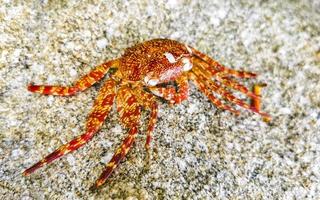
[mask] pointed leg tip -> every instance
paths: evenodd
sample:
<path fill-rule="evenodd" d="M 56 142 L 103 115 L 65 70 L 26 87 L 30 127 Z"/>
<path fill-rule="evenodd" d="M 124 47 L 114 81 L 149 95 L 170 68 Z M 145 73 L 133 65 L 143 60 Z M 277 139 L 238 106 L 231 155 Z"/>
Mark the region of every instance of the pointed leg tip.
<path fill-rule="evenodd" d="M 23 171 L 25 172 L 21 173 L 24 175 L 22 176 L 28 176 L 38 169 L 40 167 L 36 165 L 33 166 Z"/>
<path fill-rule="evenodd" d="M 252 78 L 256 78 L 258 75 L 259 74 L 253 73 L 251 73 Z"/>
<path fill-rule="evenodd" d="M 237 116 L 240 116 L 241 112 L 240 114 L 240 111 L 236 110 L 231 110 L 232 113 Z"/>
<path fill-rule="evenodd" d="M 257 83 L 259 84 L 254 84 L 253 87 L 253 93 L 258 96 L 262 95 L 261 94 L 261 90 L 262 88 L 267 86 L 267 84 L 265 83 Z"/>
<path fill-rule="evenodd" d="M 38 169 L 39 168 L 34 166 L 32 167 L 31 167 L 27 169 L 22 173 L 24 175 L 22 176 L 27 176 L 34 172 L 37 168 Z"/>
<path fill-rule="evenodd" d="M 146 151 L 149 151 L 150 147 L 151 139 L 151 135 L 150 132 L 147 136 L 145 144 L 145 147 Z"/>
<path fill-rule="evenodd" d="M 272 119 L 271 116 L 267 115 L 269 116 L 263 116 L 262 119 L 264 122 L 269 123 L 270 123 Z"/>
<path fill-rule="evenodd" d="M 151 149 L 150 144 L 145 144 L 145 149 L 148 154 L 150 153 Z"/>
<path fill-rule="evenodd" d="M 262 87 L 266 87 L 267 85 L 267 83 L 260 83 L 259 86 Z"/>
<path fill-rule="evenodd" d="M 272 118 L 269 114 L 260 112 L 258 109 L 256 112 L 261 115 L 263 121 L 267 123 L 271 122 Z"/>
<path fill-rule="evenodd" d="M 101 186 L 106 182 L 104 181 L 98 180 L 88 189 L 92 192 L 93 192 L 97 191 L 100 187 Z"/>
<path fill-rule="evenodd" d="M 35 85 L 34 85 L 31 83 L 27 85 L 27 90 L 31 92 L 33 92 L 40 87 Z"/>
<path fill-rule="evenodd" d="M 23 176 L 27 176 L 31 174 L 26 170 L 22 173 Z"/>

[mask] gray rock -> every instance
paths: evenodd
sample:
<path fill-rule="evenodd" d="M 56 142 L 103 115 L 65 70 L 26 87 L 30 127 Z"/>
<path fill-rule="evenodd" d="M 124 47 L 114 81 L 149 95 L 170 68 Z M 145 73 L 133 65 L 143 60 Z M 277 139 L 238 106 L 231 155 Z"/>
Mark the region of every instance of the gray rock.
<path fill-rule="evenodd" d="M 320 4 L 317 0 L 286 1 L 224 1 L 214 0 L 200 1 L 180 0 L 158 1 L 116 1 L 102 2 L 93 0 L 89 2 L 67 1 L 29 1 L 17 4 L 7 0 L 0 4 L 0 199 L 214 199 L 320 199 L 320 78 Z M 238 118 L 228 112 L 218 110 L 192 85 L 189 100 L 172 108 L 162 102 L 149 160 L 144 148 L 145 135 L 140 134 L 132 150 L 102 189 L 92 194 L 88 189 L 102 172 L 105 164 L 125 135 L 125 129 L 120 128 L 116 111 L 112 111 L 101 131 L 87 145 L 26 177 L 21 175 L 22 171 L 62 144 L 67 142 L 84 131 L 85 121 L 101 83 L 73 97 L 52 97 L 33 94 L 26 90 L 26 85 L 31 82 L 39 84 L 70 85 L 78 77 L 88 72 L 95 65 L 120 56 L 125 48 L 142 41 L 159 37 L 176 39 L 191 45 L 227 66 L 256 72 L 260 75 L 256 81 L 269 84 L 263 91 L 263 110 L 271 114 L 274 120 L 269 124 L 264 123 L 259 116 L 245 111 Z"/>

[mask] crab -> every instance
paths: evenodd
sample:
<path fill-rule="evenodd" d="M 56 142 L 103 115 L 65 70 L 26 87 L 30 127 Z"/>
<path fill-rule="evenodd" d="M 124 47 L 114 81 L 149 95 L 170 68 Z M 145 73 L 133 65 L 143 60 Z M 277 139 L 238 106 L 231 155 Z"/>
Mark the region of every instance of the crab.
<path fill-rule="evenodd" d="M 126 49 L 122 57 L 108 61 L 96 67 L 89 73 L 78 80 L 71 86 L 28 85 L 28 91 L 47 95 L 68 96 L 74 95 L 87 89 L 99 81 L 108 73 L 109 77 L 102 86 L 94 103 L 93 108 L 87 119 L 85 133 L 66 143 L 38 162 L 23 172 L 24 175 L 29 175 L 39 168 L 65 155 L 78 149 L 88 142 L 101 128 L 112 107 L 113 103 L 117 103 L 117 110 L 121 124 L 128 129 L 127 134 L 121 145 L 115 152 L 111 160 L 107 163 L 104 171 L 90 189 L 95 189 L 104 184 L 108 178 L 127 154 L 132 146 L 139 131 L 142 108 L 149 112 L 145 148 L 149 149 L 153 131 L 157 120 L 158 106 L 157 100 L 162 99 L 172 105 L 178 104 L 187 99 L 189 91 L 189 80 L 219 109 L 227 110 L 239 116 L 240 111 L 233 106 L 236 105 L 259 114 L 266 122 L 271 119 L 268 114 L 260 111 L 261 103 L 261 89 L 264 84 L 255 84 L 252 91 L 236 80 L 239 79 L 248 79 L 257 77 L 256 73 L 234 70 L 224 66 L 213 59 L 190 46 L 171 39 L 153 39 L 133 46 Z M 251 104 L 235 96 L 230 90 L 241 92 L 250 99 Z"/>

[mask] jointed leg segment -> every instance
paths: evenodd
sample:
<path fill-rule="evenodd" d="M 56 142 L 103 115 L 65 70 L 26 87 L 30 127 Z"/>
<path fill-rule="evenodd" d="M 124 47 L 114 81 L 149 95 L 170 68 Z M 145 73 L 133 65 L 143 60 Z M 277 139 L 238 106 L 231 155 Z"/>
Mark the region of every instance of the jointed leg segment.
<path fill-rule="evenodd" d="M 189 86 L 187 73 L 177 78 L 176 82 L 178 87 L 178 91 L 173 87 L 167 87 L 169 88 L 161 87 L 157 87 L 149 88 L 151 92 L 157 96 L 161 97 L 168 101 L 169 101 L 170 104 L 178 104 L 182 102 L 183 100 L 187 99 L 189 91 Z"/>
<path fill-rule="evenodd" d="M 218 99 L 213 96 L 212 92 L 218 93 L 225 99 L 230 102 L 250 110 L 259 114 L 266 120 L 264 121 L 269 121 L 270 117 L 269 115 L 260 111 L 260 104 L 261 100 L 260 93 L 260 88 L 262 87 L 254 86 L 253 92 L 249 91 L 246 87 L 230 77 L 230 75 L 234 77 L 241 78 L 252 78 L 256 77 L 256 74 L 250 72 L 238 71 L 227 68 L 223 66 L 206 55 L 194 49 L 191 49 L 195 55 L 192 60 L 194 66 L 192 70 L 189 74 L 190 78 L 194 81 L 197 86 L 217 107 L 221 107 L 223 109 L 229 110 L 238 114 L 238 112 L 223 104 Z M 240 99 L 236 97 L 229 91 L 222 86 L 241 92 L 246 95 L 252 99 L 252 104 L 250 105 Z"/>
<path fill-rule="evenodd" d="M 251 106 L 257 110 L 260 111 L 261 107 L 261 98 L 252 98 L 251 101 Z M 257 84 L 253 86 L 253 93 L 258 96 L 261 97 L 261 89 L 267 85 L 265 84 Z M 271 121 L 271 117 L 269 115 L 265 114 L 263 117 L 263 119 L 266 123 L 267 122 Z"/>
<path fill-rule="evenodd" d="M 140 121 L 141 109 L 137 98 L 134 94 L 131 88 L 125 86 L 121 86 L 117 93 L 117 108 L 120 118 L 120 120 L 124 126 L 130 129 L 127 136 L 123 141 L 122 145 L 118 148 L 111 159 L 107 164 L 105 169 L 96 182 L 90 189 L 93 190 L 105 183 L 106 179 L 110 176 L 113 171 L 118 165 L 123 158 L 125 157 L 132 146 L 136 135 L 138 133 L 139 121 Z"/>
<path fill-rule="evenodd" d="M 230 92 L 214 81 L 210 80 L 209 79 L 205 77 L 205 75 L 201 73 L 201 70 L 198 70 L 196 67 L 193 72 L 211 91 L 219 94 L 225 99 L 230 102 L 240 106 L 246 109 L 248 109 L 261 115 L 264 117 L 269 117 L 269 115 L 265 113 L 260 112 L 260 108 L 252 106 L 240 99 L 236 97 Z M 257 96 L 254 98 L 251 99 L 256 99 L 256 101 L 254 102 L 258 102 L 260 98 Z"/>
<path fill-rule="evenodd" d="M 116 151 L 112 158 L 108 163 L 104 171 L 100 176 L 96 182 L 90 189 L 95 189 L 105 183 L 105 182 L 112 172 L 118 165 L 120 161 L 124 158 L 132 146 L 136 135 L 138 132 L 138 126 L 140 118 L 140 108 L 141 106 L 151 110 L 149 122 L 147 132 L 147 137 L 146 146 L 148 149 L 151 138 L 151 132 L 153 131 L 157 117 L 157 105 L 154 96 L 148 93 L 138 89 L 135 95 L 131 89 L 124 86 L 120 88 L 118 92 L 117 103 L 118 110 L 120 117 L 121 122 L 127 127 L 131 127 L 128 133 L 128 135 L 124 140 L 122 144 Z"/>
<path fill-rule="evenodd" d="M 196 64 L 197 68 L 197 69 L 201 71 L 207 77 L 211 77 L 215 79 L 221 83 L 225 86 L 231 89 L 233 89 L 241 92 L 249 97 L 254 98 L 259 98 L 253 92 L 249 91 L 246 87 L 230 77 L 229 77 L 226 75 L 218 73 L 212 73 L 209 71 L 213 69 L 211 67 L 209 64 L 202 60 L 198 58 L 194 58 L 193 61 L 195 66 Z"/>
<path fill-rule="evenodd" d="M 24 175 L 27 175 L 33 172 L 39 168 L 53 161 L 58 158 L 79 148 L 89 141 L 100 128 L 111 109 L 114 101 L 115 95 L 115 82 L 110 78 L 100 90 L 97 99 L 94 104 L 93 109 L 91 113 L 88 118 L 86 129 L 86 133 L 74 139 L 68 143 L 63 145 L 40 161 L 24 171 Z"/>
<path fill-rule="evenodd" d="M 61 86 L 39 85 L 34 85 L 30 84 L 27 89 L 32 92 L 49 95 L 66 96 L 74 95 L 75 94 L 84 90 L 88 88 L 104 77 L 112 65 L 113 66 L 118 67 L 119 63 L 118 59 L 114 60 L 112 60 L 102 64 L 98 66 L 89 73 L 89 74 L 85 75 L 78 80 L 74 85 L 75 86 Z"/>
<path fill-rule="evenodd" d="M 157 106 L 155 98 L 152 94 L 139 90 L 141 94 L 136 96 L 131 88 L 123 86 L 117 91 L 117 107 L 120 117 L 121 122 L 129 129 L 128 135 L 123 141 L 122 145 L 118 148 L 112 158 L 106 166 L 106 168 L 94 185 L 90 189 L 94 189 L 103 184 L 120 162 L 127 154 L 133 143 L 138 130 L 140 118 L 141 107 L 145 107 L 151 111 L 147 132 L 147 136 L 146 147 L 148 147 L 151 139 L 151 133 L 154 128 L 157 116 Z M 37 169 L 49 163 L 62 156 L 79 148 L 89 141 L 100 128 L 111 108 L 115 98 L 116 93 L 115 88 L 116 84 L 114 80 L 110 78 L 101 89 L 97 98 L 94 104 L 94 107 L 88 118 L 86 128 L 87 132 L 84 134 L 74 139 L 68 143 L 62 146 L 28 169 L 24 173 L 25 176 L 33 172 Z"/>
<path fill-rule="evenodd" d="M 154 103 L 151 108 L 151 110 L 148 126 L 147 131 L 147 135 L 146 139 L 145 148 L 148 150 L 150 147 L 150 145 L 152 137 L 152 133 L 154 129 L 157 119 L 158 107 L 156 103 Z"/>
<path fill-rule="evenodd" d="M 208 56 L 193 48 L 192 49 L 193 54 L 202 60 L 209 64 L 210 67 L 206 69 L 213 75 L 214 75 L 217 73 L 221 74 L 230 75 L 239 78 L 255 78 L 257 75 L 251 72 L 241 71 L 234 70 L 230 68 L 228 68 L 222 65 Z M 195 56 L 194 59 L 197 59 Z"/>
<path fill-rule="evenodd" d="M 195 84 L 201 92 L 205 94 L 207 97 L 217 108 L 230 111 L 238 115 L 240 112 L 229 106 L 224 104 L 217 98 L 213 95 L 211 90 L 209 90 L 205 84 L 203 82 L 197 75 L 192 72 L 190 72 L 189 75 L 191 80 L 193 80 Z"/>
<path fill-rule="evenodd" d="M 111 174 L 115 168 L 119 165 L 120 161 L 126 156 L 129 150 L 134 142 L 135 137 L 138 132 L 138 128 L 135 124 L 129 131 L 127 136 L 123 141 L 122 145 L 118 148 L 113 156 L 107 165 L 105 169 L 96 182 L 90 189 L 93 190 L 105 183 L 105 182 Z"/>
<path fill-rule="evenodd" d="M 154 129 L 157 119 L 158 110 L 158 106 L 156 102 L 156 98 L 151 94 L 142 90 L 137 90 L 138 96 L 140 97 L 139 99 L 139 103 L 146 109 L 150 110 L 148 127 L 147 129 L 147 133 L 145 147 L 147 150 L 149 149 L 152 137 L 152 132 Z"/>

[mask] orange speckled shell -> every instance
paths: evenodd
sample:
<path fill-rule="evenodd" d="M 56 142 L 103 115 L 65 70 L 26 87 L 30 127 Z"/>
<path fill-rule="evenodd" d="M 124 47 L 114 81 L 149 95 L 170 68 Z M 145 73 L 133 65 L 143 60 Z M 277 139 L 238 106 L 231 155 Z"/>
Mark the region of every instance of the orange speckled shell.
<path fill-rule="evenodd" d="M 132 81 L 138 81 L 143 79 L 148 73 L 152 72 L 155 76 L 159 75 L 164 72 L 173 68 L 177 65 L 182 65 L 178 62 L 173 64 L 168 61 L 163 53 L 167 52 L 172 54 L 176 58 L 183 56 L 186 57 L 191 56 L 187 50 L 185 45 L 173 40 L 165 39 L 153 39 L 155 40 L 150 40 L 143 43 L 136 44 L 135 46 L 126 49 L 124 54 L 121 59 L 121 63 L 119 69 L 124 79 Z"/>

